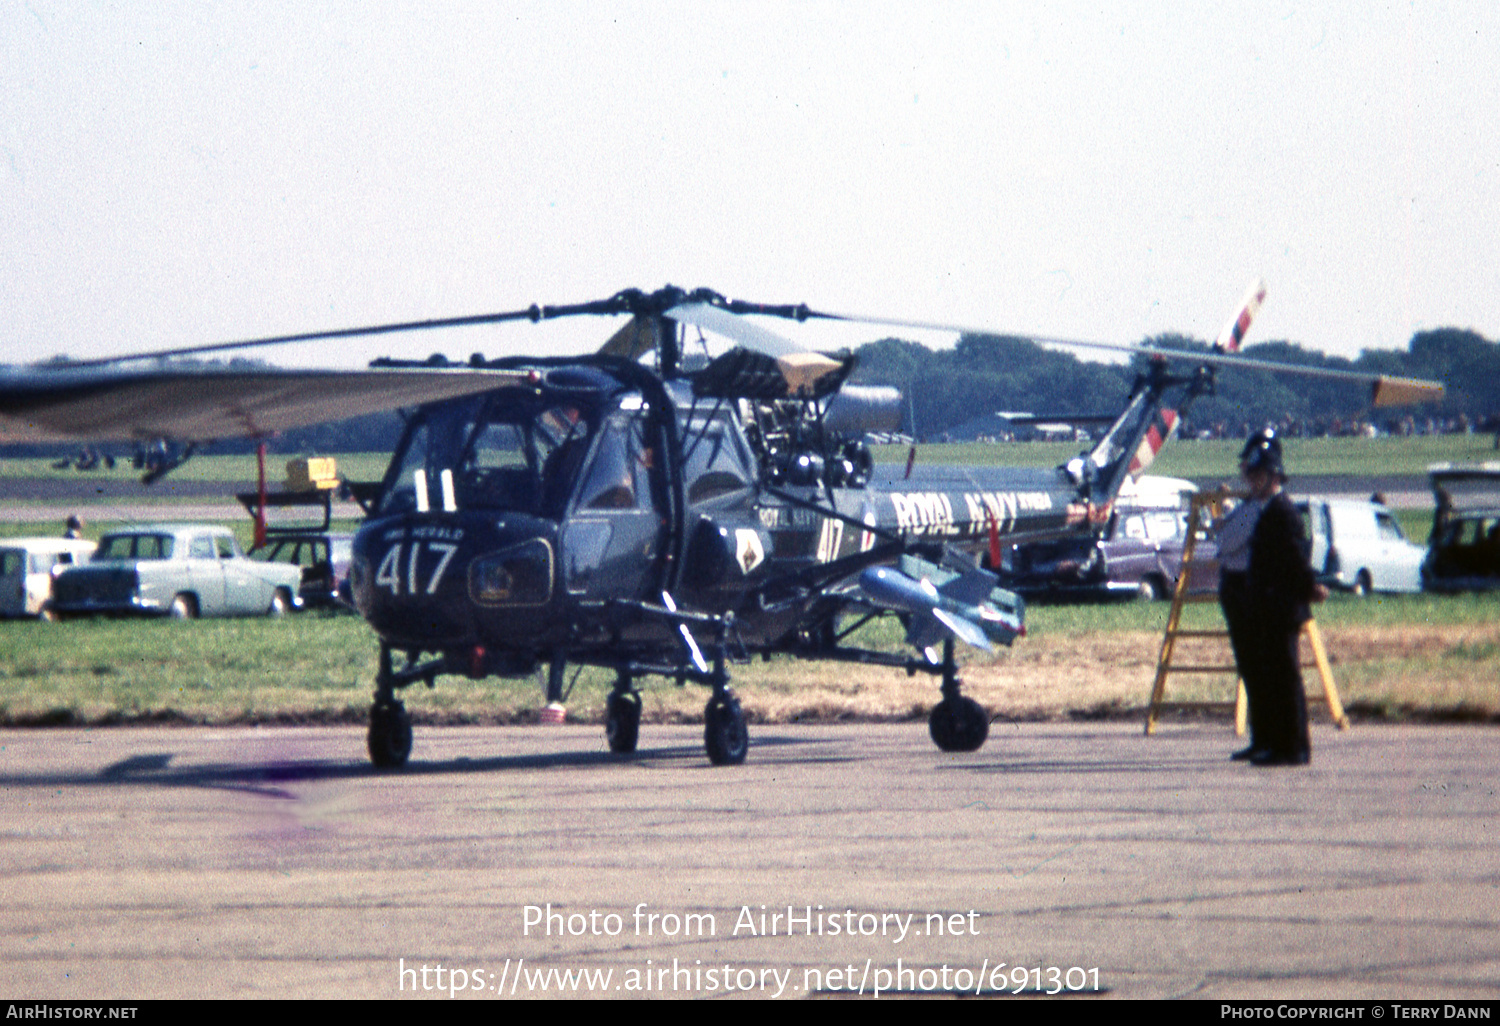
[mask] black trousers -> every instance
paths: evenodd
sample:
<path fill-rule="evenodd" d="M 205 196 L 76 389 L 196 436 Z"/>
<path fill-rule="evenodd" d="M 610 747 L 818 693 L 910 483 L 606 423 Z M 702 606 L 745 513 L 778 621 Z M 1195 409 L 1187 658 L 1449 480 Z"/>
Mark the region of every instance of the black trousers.
<path fill-rule="evenodd" d="M 1250 598 L 1245 573 L 1223 572 L 1220 585 L 1220 599 L 1237 666 L 1247 692 L 1251 747 L 1287 754 L 1310 752 L 1310 744 L 1304 683 L 1302 679 L 1298 646 L 1300 627 L 1293 617 L 1263 608 Z"/>

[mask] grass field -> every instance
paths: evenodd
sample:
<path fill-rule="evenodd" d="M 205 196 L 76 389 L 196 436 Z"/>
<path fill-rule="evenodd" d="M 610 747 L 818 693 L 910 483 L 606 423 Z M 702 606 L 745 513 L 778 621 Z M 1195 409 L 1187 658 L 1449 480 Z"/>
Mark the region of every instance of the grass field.
<path fill-rule="evenodd" d="M 310 613 L 279 620 L 0 622 L 0 724 L 365 722 L 373 684 L 376 645 L 372 634 L 357 616 Z M 1357 717 L 1500 721 L 1500 598 L 1493 596 L 1399 596 L 1365 601 L 1337 595 L 1317 611 L 1343 701 Z M 1001 720 L 1144 715 L 1169 605 L 1133 604 L 1034 607 L 1029 616 L 1029 635 L 995 657 L 969 650 L 963 654 L 965 689 Z M 888 669 L 779 659 L 733 668 L 735 686 L 752 721 L 907 719 L 921 717 L 937 698 L 935 678 Z M 409 688 L 407 702 L 417 722 L 534 722 L 542 702 L 541 677 L 510 681 L 443 678 L 436 689 Z M 701 716 L 707 690 L 653 679 L 644 689 L 647 722 L 693 721 Z M 603 671 L 583 670 L 567 703 L 571 718 L 599 722 L 611 678 Z M 1169 700 L 1228 699 L 1232 678 L 1173 677 L 1169 680 Z M 900 628 L 892 622 L 866 629 L 865 642 L 899 651 Z M 1188 607 L 1188 623 L 1218 626 L 1216 606 Z M 1181 658 L 1225 660 L 1228 652 L 1219 642 L 1207 655 L 1182 652 Z"/>
<path fill-rule="evenodd" d="M 1284 440 L 1285 467 L 1294 484 L 1298 476 L 1425 476 L 1428 466 L 1438 462 L 1472 463 L 1500 459 L 1491 435 L 1443 435 L 1410 437 L 1289 439 Z M 918 445 L 918 464 L 1057 466 L 1078 453 L 1080 443 L 1029 442 L 1025 443 Z M 1235 479 L 1242 440 L 1178 440 L 1165 447 L 1151 469 L 1152 473 L 1178 477 Z M 905 463 L 908 450 L 906 446 L 881 446 L 876 449 L 877 463 Z"/>

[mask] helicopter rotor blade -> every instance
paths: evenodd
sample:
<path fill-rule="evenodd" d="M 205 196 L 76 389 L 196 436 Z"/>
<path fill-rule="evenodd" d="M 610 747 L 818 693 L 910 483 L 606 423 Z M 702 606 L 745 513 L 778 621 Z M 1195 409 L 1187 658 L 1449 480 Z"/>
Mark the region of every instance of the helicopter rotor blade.
<path fill-rule="evenodd" d="M 1445 386 L 1440 382 L 1354 371 L 1260 360 L 1241 355 L 1237 352 L 1251 321 L 1265 298 L 1265 284 L 1257 280 L 1251 287 L 1239 311 L 1220 334 L 1219 341 L 1211 352 L 1174 349 L 1146 344 L 1120 344 L 1027 333 L 1005 332 L 992 328 L 808 310 L 804 309 L 804 317 L 931 331 L 978 335 L 1010 335 L 1031 340 L 1039 344 L 1128 353 L 1201 364 L 1245 367 L 1268 371 L 1360 383 L 1370 387 L 1372 405 L 1383 406 L 1442 401 Z"/>
<path fill-rule="evenodd" d="M 1397 406 L 1417 403 L 1440 402 L 1444 396 L 1444 387 L 1442 383 L 1418 379 L 1381 375 L 1372 384 L 1372 406 Z"/>
<path fill-rule="evenodd" d="M 1428 380 L 1254 359 L 1242 355 L 1216 352 L 1204 353 L 1145 345 L 1124 348 L 1130 351 L 1161 358 L 1193 361 L 1198 363 L 1247 368 L 1280 373 L 1359 383 L 1370 387 L 1372 406 L 1388 406 L 1442 401 L 1446 388 L 1441 382 Z"/>
<path fill-rule="evenodd" d="M 608 316 L 636 312 L 639 304 L 650 297 L 635 290 L 626 290 L 607 299 L 559 306 L 533 304 L 523 309 L 482 314 L 389 323 L 357 327 L 260 337 L 235 341 L 146 351 L 94 359 L 60 361 L 50 366 L 68 369 L 102 367 L 134 362 L 305 342 L 344 339 L 430 330 L 486 325 L 525 320 L 534 322 L 578 315 Z"/>
<path fill-rule="evenodd" d="M 1238 355 L 1237 350 L 1266 293 L 1263 281 L 1254 282 L 1236 316 L 1225 326 L 1212 353 L 1074 339 L 1030 333 L 1000 332 L 988 327 L 811 310 L 805 305 L 768 305 L 726 300 L 703 289 L 691 294 L 669 287 L 651 295 L 628 289 L 607 299 L 562 306 L 530 306 L 518 310 L 281 335 L 134 353 L 112 357 L 56 363 L 55 369 L 101 368 L 136 362 L 313 341 L 322 341 L 529 320 L 533 323 L 565 316 L 635 314 L 631 321 L 606 342 L 601 352 L 636 359 L 655 344 L 655 326 L 647 323 L 653 313 L 715 332 L 741 346 L 774 357 L 793 386 L 812 384 L 842 364 L 797 345 L 743 316 L 750 313 L 800 321 L 817 319 L 952 333 L 985 335 L 1010 334 L 1047 345 L 1130 353 L 1205 364 L 1249 366 L 1272 371 L 1360 382 L 1371 386 L 1375 405 L 1400 405 L 1441 400 L 1444 386 L 1439 382 L 1254 360 Z"/>
<path fill-rule="evenodd" d="M 71 361 L 57 365 L 69 368 L 101 367 L 130 362 L 206 354 L 224 351 L 266 347 L 303 342 L 354 338 L 435 329 L 491 324 L 520 320 L 538 321 L 549 315 L 546 309 L 533 305 L 525 310 L 385 324 L 352 328 L 290 334 L 202 345 L 155 350 L 110 357 Z"/>

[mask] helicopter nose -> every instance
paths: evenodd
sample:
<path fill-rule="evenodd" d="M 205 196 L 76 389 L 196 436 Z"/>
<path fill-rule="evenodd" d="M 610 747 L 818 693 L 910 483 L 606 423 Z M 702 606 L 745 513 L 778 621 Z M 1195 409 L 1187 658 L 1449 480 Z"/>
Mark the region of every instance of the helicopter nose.
<path fill-rule="evenodd" d="M 466 547 L 460 534 L 433 532 L 424 536 L 419 530 L 398 529 L 368 533 L 356 539 L 349 581 L 357 610 L 384 636 L 399 643 L 426 646 L 448 646 L 472 638 L 473 629 L 467 601 Z"/>
<path fill-rule="evenodd" d="M 531 518 L 507 518 L 497 521 L 486 517 L 440 514 L 427 516 L 413 515 L 367 526 L 356 540 L 351 582 L 357 608 L 388 643 L 430 650 L 453 650 L 473 645 L 532 643 L 545 631 L 537 613 L 554 598 L 554 525 Z"/>

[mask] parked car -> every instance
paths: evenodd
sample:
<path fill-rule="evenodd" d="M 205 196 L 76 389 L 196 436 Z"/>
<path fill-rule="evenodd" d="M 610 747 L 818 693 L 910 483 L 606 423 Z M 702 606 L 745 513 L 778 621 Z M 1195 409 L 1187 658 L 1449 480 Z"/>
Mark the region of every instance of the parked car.
<path fill-rule="evenodd" d="M 1444 465 L 1431 468 L 1430 474 L 1435 500 L 1434 524 L 1422 568 L 1423 586 L 1429 590 L 1447 592 L 1500 589 L 1500 464 L 1487 463 L 1462 469 Z"/>
<path fill-rule="evenodd" d="M 63 570 L 54 583 L 53 608 L 60 616 L 97 613 L 165 615 L 177 618 L 241 615 L 280 615 L 299 606 L 300 569 L 283 564 L 252 561 L 244 556 L 232 532 L 224 527 L 188 524 L 157 524 L 117 530 L 104 534 L 88 564 Z"/>
<path fill-rule="evenodd" d="M 264 544 L 252 549 L 248 555 L 253 560 L 285 564 L 299 568 L 301 577 L 298 593 L 306 607 L 340 607 L 352 609 L 352 597 L 349 587 L 349 572 L 352 554 L 353 534 L 344 533 L 309 532 L 272 534 Z"/>
<path fill-rule="evenodd" d="M 1166 598 L 1173 594 L 1182 568 L 1182 555 L 1189 528 L 1187 511 L 1175 505 L 1167 507 L 1126 505 L 1118 507 L 1102 531 L 1096 535 L 1012 546 L 1002 556 L 1001 585 L 1032 599 L 1053 600 L 1130 597 L 1146 600 Z M 1196 557 L 1210 560 L 1216 551 L 1213 541 L 1204 539 L 1196 542 Z M 1215 579 L 1191 580 L 1193 588 L 1217 586 Z"/>
<path fill-rule="evenodd" d="M 5 539 L 0 545 L 0 617 L 34 616 L 48 618 L 52 615 L 50 605 L 55 578 L 65 567 L 86 561 L 95 548 L 95 543 L 87 540 L 55 537 L 17 537 Z"/>
<path fill-rule="evenodd" d="M 1375 501 L 1309 497 L 1297 500 L 1296 505 L 1303 516 L 1311 544 L 1310 561 L 1321 583 L 1362 596 L 1377 592 L 1416 592 L 1422 589 L 1421 569 L 1426 549 L 1407 540 L 1394 515 L 1387 507 Z"/>

